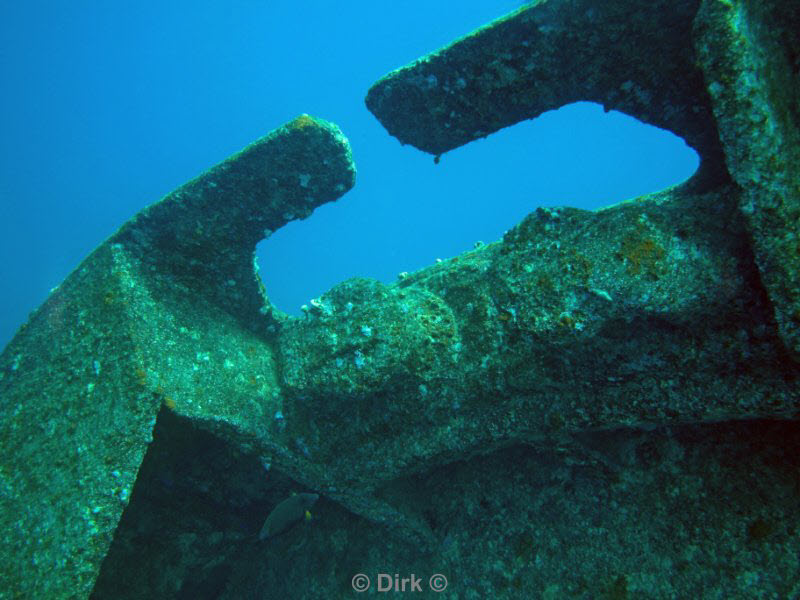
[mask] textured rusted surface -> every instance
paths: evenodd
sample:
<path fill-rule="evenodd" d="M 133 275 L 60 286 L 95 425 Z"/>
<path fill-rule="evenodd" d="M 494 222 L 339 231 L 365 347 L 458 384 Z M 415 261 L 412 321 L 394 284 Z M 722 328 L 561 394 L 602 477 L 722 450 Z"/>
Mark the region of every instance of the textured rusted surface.
<path fill-rule="evenodd" d="M 254 246 L 267 229 L 274 229 L 294 218 L 307 216 L 316 205 L 337 198 L 353 185 L 354 171 L 347 142 L 335 126 L 304 115 L 285 125 L 143 211 L 89 256 L 33 315 L 0 356 L 0 474 L 2 489 L 0 496 L 0 598 L 88 598 L 124 508 L 128 505 L 142 459 L 152 438 L 156 416 L 163 404 L 185 406 L 231 423 L 260 423 L 268 407 L 260 398 L 276 390 L 274 358 L 267 338 L 274 321 L 253 269 Z"/>
<path fill-rule="evenodd" d="M 287 317 L 272 309 L 251 263 L 256 241 L 348 190 L 355 180 L 347 142 L 335 127 L 303 115 L 141 213 L 90 256 L 44 304 L 0 356 L 0 517 L 2 521 L 2 597 L 71 597 L 128 598 L 352 597 L 351 578 L 358 573 L 446 574 L 451 583 L 442 598 L 692 597 L 795 597 L 800 593 L 797 496 L 799 383 L 796 358 L 797 228 L 798 14 L 792 2 L 539 1 L 381 80 L 369 91 L 368 105 L 399 140 L 437 154 L 569 102 L 591 99 L 682 135 L 703 157 L 699 173 L 686 184 L 595 212 L 566 208 L 536 210 L 500 239 L 388 283 L 350 279 L 310 302 L 302 318 Z M 320 495 L 314 513 L 275 539 L 257 541 L 266 516 L 294 492 Z"/>
<path fill-rule="evenodd" d="M 691 29 L 700 0 L 614 1 L 578 0 L 550 1 L 534 3 L 382 78 L 369 91 L 365 103 L 393 136 L 433 155 L 440 154 L 518 122 L 577 101 L 592 101 L 677 133 L 696 149 L 702 161 L 698 182 L 704 185 L 718 183 L 726 177 L 718 136 L 702 71 L 697 67 Z"/>
<path fill-rule="evenodd" d="M 800 353 L 800 251 L 796 240 L 800 198 L 800 82 L 800 38 L 797 34 L 800 10 L 794 2 L 777 2 L 673 0 L 643 1 L 551 0 L 532 4 L 384 77 L 369 90 L 365 103 L 393 136 L 435 156 L 525 119 L 576 101 L 593 101 L 671 131 L 685 139 L 700 155 L 701 165 L 691 184 L 699 193 L 724 184 L 731 176 L 742 188 L 741 207 L 747 221 L 762 279 L 770 295 L 783 339 L 796 358 Z"/>

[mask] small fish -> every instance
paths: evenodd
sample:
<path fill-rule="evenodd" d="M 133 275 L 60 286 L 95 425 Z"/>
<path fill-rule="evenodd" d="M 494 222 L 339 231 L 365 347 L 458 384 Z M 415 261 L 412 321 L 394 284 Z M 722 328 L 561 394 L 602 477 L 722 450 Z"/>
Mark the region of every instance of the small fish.
<path fill-rule="evenodd" d="M 259 540 L 264 540 L 275 536 L 283 532 L 299 521 L 305 518 L 307 520 L 311 519 L 311 514 L 309 510 L 319 498 L 319 494 L 311 493 L 301 493 L 292 496 L 281 502 L 273 509 L 267 517 L 263 525 L 259 534 Z"/>

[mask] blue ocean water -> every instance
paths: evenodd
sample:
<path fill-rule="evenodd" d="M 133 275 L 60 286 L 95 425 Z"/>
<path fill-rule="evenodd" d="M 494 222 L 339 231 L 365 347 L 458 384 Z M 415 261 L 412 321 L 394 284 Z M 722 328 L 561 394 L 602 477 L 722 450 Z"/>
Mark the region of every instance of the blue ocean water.
<path fill-rule="evenodd" d="M 691 175 L 697 166 L 697 155 L 674 135 L 588 103 L 568 106 L 446 154 L 437 166 L 429 156 L 392 139 L 363 105 L 366 91 L 379 77 L 519 6 L 520 2 L 426 2 L 416 0 L 404 2 L 289 2 L 148 2 L 129 5 L 61 1 L 4 3 L 0 10 L 0 188 L 0 347 L 4 346 L 29 313 L 95 247 L 142 208 L 274 128 L 304 112 L 336 122 L 350 139 L 358 171 L 356 187 L 334 204 L 321 207 L 308 220 L 290 224 L 258 247 L 261 273 L 273 304 L 296 315 L 300 305 L 349 276 L 367 276 L 385 280 L 471 248 L 475 240 L 492 241 L 538 206 L 566 205 L 592 209 L 675 184 Z"/>

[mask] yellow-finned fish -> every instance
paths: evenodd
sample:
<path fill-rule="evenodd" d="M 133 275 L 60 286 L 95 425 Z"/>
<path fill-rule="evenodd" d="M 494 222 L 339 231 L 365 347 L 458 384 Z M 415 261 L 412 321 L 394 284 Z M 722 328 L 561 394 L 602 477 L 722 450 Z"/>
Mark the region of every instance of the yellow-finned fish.
<path fill-rule="evenodd" d="M 311 493 L 300 493 L 290 497 L 276 505 L 267 517 L 263 525 L 259 534 L 259 540 L 264 540 L 275 536 L 286 530 L 294 524 L 304 518 L 309 519 L 310 515 L 309 510 L 319 498 L 319 494 Z"/>

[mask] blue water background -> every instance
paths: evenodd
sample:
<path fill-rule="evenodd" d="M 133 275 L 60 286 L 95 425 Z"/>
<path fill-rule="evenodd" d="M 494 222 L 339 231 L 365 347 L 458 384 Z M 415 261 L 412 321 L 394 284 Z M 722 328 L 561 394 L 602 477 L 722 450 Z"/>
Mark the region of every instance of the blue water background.
<path fill-rule="evenodd" d="M 678 137 L 591 104 L 573 105 L 513 127 L 445 155 L 438 166 L 426 155 L 390 137 L 362 102 L 369 86 L 384 74 L 446 44 L 522 3 L 501 1 L 299 2 L 270 1 L 110 3 L 53 1 L 4 3 L 0 10 L 0 304 L 0 348 L 60 281 L 93 249 L 136 212 L 280 124 L 304 112 L 336 122 L 351 140 L 358 171 L 356 188 L 334 204 L 321 207 L 306 221 L 291 224 L 259 246 L 259 262 L 269 295 L 277 307 L 297 315 L 299 306 L 349 276 L 367 276 L 385 280 L 470 249 L 476 240 L 492 241 L 538 206 L 569 205 L 592 210 L 684 180 L 697 167 L 697 155 Z"/>

